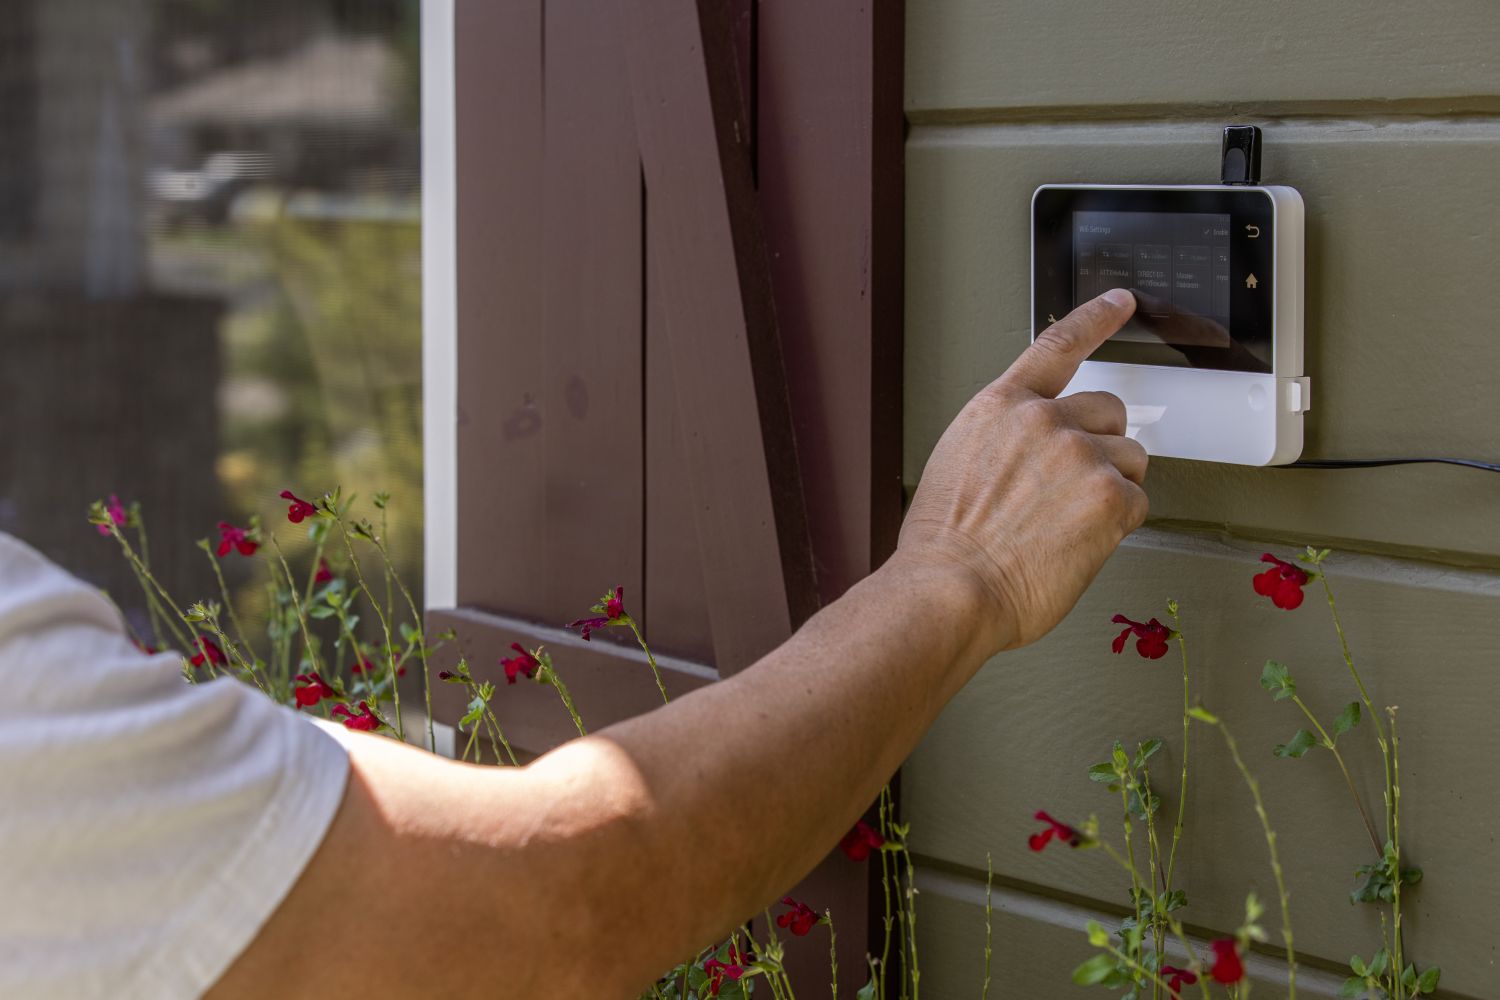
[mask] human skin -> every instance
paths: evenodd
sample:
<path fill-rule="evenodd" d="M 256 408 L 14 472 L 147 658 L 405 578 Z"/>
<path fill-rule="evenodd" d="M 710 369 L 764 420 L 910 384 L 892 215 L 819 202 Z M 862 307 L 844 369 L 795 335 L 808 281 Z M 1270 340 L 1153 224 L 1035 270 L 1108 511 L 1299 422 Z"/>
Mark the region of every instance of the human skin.
<path fill-rule="evenodd" d="M 374 736 L 353 741 L 349 787 L 329 833 L 286 900 L 209 995 L 217 1000 L 275 997 L 629 997 L 692 951 L 721 938 L 808 873 L 863 812 L 953 695 L 991 656 L 1036 640 L 1061 621 L 1125 535 L 1144 521 L 1146 453 L 1125 434 L 1125 407 L 1110 394 L 1087 393 L 1056 400 L 1083 359 L 1130 317 L 1135 302 L 1127 292 L 1111 292 L 1082 306 L 1042 333 L 1005 374 L 978 394 L 951 423 L 926 466 L 892 558 L 763 659 L 733 676 L 648 713 L 563 745 L 523 768 L 490 768 L 455 762 Z"/>

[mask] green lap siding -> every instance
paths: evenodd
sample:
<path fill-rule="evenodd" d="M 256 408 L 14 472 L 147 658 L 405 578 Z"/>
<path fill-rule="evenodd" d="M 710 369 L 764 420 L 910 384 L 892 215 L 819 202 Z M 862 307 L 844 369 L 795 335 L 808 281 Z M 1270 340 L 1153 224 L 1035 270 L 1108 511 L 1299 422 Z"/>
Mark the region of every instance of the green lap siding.
<path fill-rule="evenodd" d="M 1494 3 L 1204 5 L 1157 0 L 1126 5 L 908 0 L 905 479 L 913 487 L 940 432 L 965 401 L 1022 350 L 1028 338 L 1028 198 L 1040 182 L 1201 183 L 1217 180 L 1219 126 L 1246 121 L 1265 128 L 1264 180 L 1301 189 L 1308 208 L 1307 368 L 1313 384 L 1306 457 L 1454 456 L 1500 462 L 1500 14 Z M 925 891 L 923 987 L 934 997 L 978 996 L 985 851 L 1011 900 L 991 998 L 1106 995 L 1069 986 L 1068 971 L 1089 952 L 1080 927 L 1088 912 L 1119 913 L 1125 884 L 1102 854 L 1031 853 L 1024 842 L 1038 807 L 1075 820 L 1095 813 L 1116 832 L 1119 804 L 1083 774 L 1116 739 L 1166 738 L 1157 778 L 1172 809 L 1181 736 L 1179 664 L 1110 654 L 1111 615 L 1162 616 L 1166 598 L 1181 600 L 1199 693 L 1232 726 L 1261 781 L 1282 841 L 1299 948 L 1329 977 L 1355 952 L 1379 947 L 1377 912 L 1347 903 L 1352 867 L 1367 860 L 1368 843 L 1334 761 L 1320 749 L 1297 761 L 1269 754 L 1306 722 L 1289 702 L 1273 703 L 1256 683 L 1265 658 L 1284 660 L 1325 723 L 1354 696 L 1319 590 L 1297 612 L 1278 612 L 1249 586 L 1260 552 L 1317 544 L 1338 548 L 1330 568 L 1352 644 L 1377 705 L 1399 705 L 1403 745 L 1403 840 L 1409 859 L 1427 871 L 1409 906 L 1408 954 L 1442 968 L 1445 997 L 1500 998 L 1500 948 L 1492 926 L 1500 889 L 1500 475 L 1427 465 L 1360 471 L 1268 470 L 1157 460 L 1148 479 L 1153 521 L 1127 543 L 1057 632 L 1031 649 L 997 658 L 959 696 L 906 768 L 903 787 L 916 850 L 937 887 Z M 1250 888 L 1274 908 L 1275 892 L 1250 799 L 1212 731 L 1194 732 L 1196 768 L 1182 868 L 1191 901 L 1188 923 L 1205 934 L 1234 928 Z M 1356 782 L 1378 814 L 1380 758 L 1367 720 L 1347 739 Z"/>

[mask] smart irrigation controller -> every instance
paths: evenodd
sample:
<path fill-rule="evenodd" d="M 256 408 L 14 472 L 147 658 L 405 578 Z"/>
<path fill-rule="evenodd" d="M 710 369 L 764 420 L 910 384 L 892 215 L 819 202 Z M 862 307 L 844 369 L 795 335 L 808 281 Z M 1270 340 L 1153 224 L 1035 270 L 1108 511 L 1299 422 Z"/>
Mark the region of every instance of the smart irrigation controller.
<path fill-rule="evenodd" d="M 1105 390 L 1126 403 L 1130 434 L 1155 455 L 1259 466 L 1292 464 L 1303 450 L 1303 416 L 1310 404 L 1310 385 L 1303 368 L 1303 201 L 1296 189 L 1259 185 L 1259 129 L 1225 128 L 1222 184 L 1195 186 L 1064 184 L 1039 186 L 1032 198 L 1032 337 L 1072 309 L 1111 288 L 1130 289 L 1138 304 L 1133 319 L 1085 361 L 1065 392 Z"/>

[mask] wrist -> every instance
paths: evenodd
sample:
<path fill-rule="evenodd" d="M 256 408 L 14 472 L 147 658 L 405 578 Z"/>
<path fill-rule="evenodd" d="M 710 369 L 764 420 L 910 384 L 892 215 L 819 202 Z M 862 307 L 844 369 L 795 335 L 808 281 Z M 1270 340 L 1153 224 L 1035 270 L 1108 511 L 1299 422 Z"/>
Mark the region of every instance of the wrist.
<path fill-rule="evenodd" d="M 980 663 L 1002 650 L 1019 645 L 1019 631 L 1006 606 L 994 594 L 983 573 L 959 559 L 909 547 L 901 547 L 876 572 L 891 582 L 906 602 L 935 617 L 955 638 L 959 648 L 955 652 L 962 657 L 969 654 Z"/>

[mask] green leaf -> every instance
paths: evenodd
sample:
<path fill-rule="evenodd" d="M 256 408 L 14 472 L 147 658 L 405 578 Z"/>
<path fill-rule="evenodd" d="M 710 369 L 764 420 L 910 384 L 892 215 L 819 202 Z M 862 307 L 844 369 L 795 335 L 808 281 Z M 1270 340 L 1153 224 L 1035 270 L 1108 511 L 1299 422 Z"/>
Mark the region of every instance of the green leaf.
<path fill-rule="evenodd" d="M 1110 935 L 1098 921 L 1090 920 L 1087 924 L 1087 934 L 1090 945 L 1101 948 L 1109 945 Z"/>
<path fill-rule="evenodd" d="M 1357 976 L 1345 979 L 1340 988 L 1338 996 L 1347 1000 L 1358 997 L 1365 992 L 1366 983 L 1363 977 Z"/>
<path fill-rule="evenodd" d="M 1431 967 L 1419 976 L 1417 982 L 1417 988 L 1420 993 L 1429 994 L 1434 992 L 1438 986 L 1440 978 L 1440 969 L 1436 967 Z"/>
<path fill-rule="evenodd" d="M 1383 976 L 1389 966 L 1390 960 L 1390 954 L 1387 949 L 1382 948 L 1375 954 L 1369 967 L 1368 974 L 1375 977 Z"/>
<path fill-rule="evenodd" d="M 1217 717 L 1200 706 L 1194 706 L 1188 710 L 1189 717 L 1213 725 L 1217 725 L 1219 721 Z"/>
<path fill-rule="evenodd" d="M 1174 890 L 1159 899 L 1157 903 L 1157 909 L 1161 912 L 1171 912 L 1189 905 L 1184 890 Z"/>
<path fill-rule="evenodd" d="M 1268 660 L 1264 666 L 1260 681 L 1261 686 L 1268 691 L 1272 692 L 1274 700 L 1284 700 L 1295 696 L 1297 691 L 1296 684 L 1287 667 L 1275 661 Z"/>
<path fill-rule="evenodd" d="M 1355 701 L 1348 704 L 1334 721 L 1333 731 L 1335 738 L 1355 728 L 1361 720 L 1360 702 Z"/>
<path fill-rule="evenodd" d="M 325 604 L 323 605 L 315 605 L 308 609 L 307 613 L 310 618 L 322 620 L 333 617 L 337 612 L 334 607 Z"/>
<path fill-rule="evenodd" d="M 1094 765 L 1089 768 L 1088 775 L 1091 781 L 1103 783 L 1112 783 L 1118 776 L 1112 763 L 1106 762 Z"/>
<path fill-rule="evenodd" d="M 1308 730 L 1300 729 L 1294 736 L 1288 744 L 1278 744 L 1273 750 L 1273 755 L 1284 758 L 1301 758 L 1313 747 L 1318 744 L 1316 738 Z"/>
<path fill-rule="evenodd" d="M 467 725 L 476 724 L 482 717 L 486 707 L 486 703 L 481 697 L 476 697 L 469 702 L 468 711 L 460 721 L 460 725 Z"/>
<path fill-rule="evenodd" d="M 856 1000 L 875 1000 L 876 994 L 876 984 L 873 978 L 856 992 Z"/>
<path fill-rule="evenodd" d="M 1369 974 L 1369 969 L 1362 957 L 1358 955 L 1355 955 L 1350 958 L 1349 965 L 1350 969 L 1357 975 L 1362 977 Z"/>
<path fill-rule="evenodd" d="M 1159 739 L 1150 739 L 1141 744 L 1138 748 L 1134 763 L 1137 768 L 1144 766 L 1145 762 L 1156 753 L 1160 750 L 1163 745 L 1163 741 Z"/>
<path fill-rule="evenodd" d="M 1410 885 L 1414 885 L 1420 882 L 1423 877 L 1423 873 L 1422 869 L 1415 867 L 1402 870 L 1401 877 L 1403 884 Z"/>
<path fill-rule="evenodd" d="M 1106 953 L 1094 956 L 1082 963 L 1072 971 L 1072 980 L 1075 984 L 1084 986 L 1099 984 L 1115 972 L 1115 960 Z"/>
<path fill-rule="evenodd" d="M 1416 988 L 1418 980 L 1413 964 L 1408 964 L 1403 970 L 1401 979 L 1403 984 L 1408 990 L 1412 990 Z"/>

